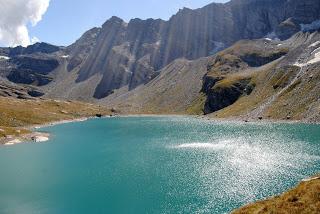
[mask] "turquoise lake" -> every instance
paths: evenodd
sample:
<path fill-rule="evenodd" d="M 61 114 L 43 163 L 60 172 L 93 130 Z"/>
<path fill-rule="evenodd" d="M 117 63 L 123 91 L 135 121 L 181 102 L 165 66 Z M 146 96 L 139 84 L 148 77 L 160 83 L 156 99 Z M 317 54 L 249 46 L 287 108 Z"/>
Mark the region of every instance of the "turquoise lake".
<path fill-rule="evenodd" d="M 112 214 L 177 213 L 228 213 L 239 206 L 283 192 L 293 187 L 302 179 L 320 172 L 320 125 L 299 124 L 218 122 L 185 117 L 121 117 L 117 118 L 95 119 L 82 122 L 65 124 L 40 129 L 51 134 L 51 140 L 44 143 L 30 143 L 0 147 L 0 214 L 20 213 L 27 214 L 82 214 L 108 213 Z"/>

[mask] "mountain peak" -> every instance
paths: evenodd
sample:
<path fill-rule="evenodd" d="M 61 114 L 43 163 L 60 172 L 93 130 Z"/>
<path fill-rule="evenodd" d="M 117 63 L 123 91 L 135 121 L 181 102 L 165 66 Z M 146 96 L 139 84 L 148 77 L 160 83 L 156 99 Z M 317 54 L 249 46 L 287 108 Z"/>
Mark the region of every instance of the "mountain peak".
<path fill-rule="evenodd" d="M 108 24 L 121 24 L 125 22 L 124 20 L 116 16 L 113 16 L 105 22 L 102 26 L 102 27 Z"/>

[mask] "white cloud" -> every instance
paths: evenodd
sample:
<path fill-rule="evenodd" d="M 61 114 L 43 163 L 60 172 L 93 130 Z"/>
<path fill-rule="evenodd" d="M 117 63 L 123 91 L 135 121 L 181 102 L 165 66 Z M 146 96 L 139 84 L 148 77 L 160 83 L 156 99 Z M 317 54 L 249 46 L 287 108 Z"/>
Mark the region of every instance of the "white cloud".
<path fill-rule="evenodd" d="M 50 0 L 0 0 L 0 43 L 7 46 L 15 46 L 19 45 L 26 46 L 40 40 L 34 37 L 31 40 L 29 35 L 27 25 L 30 24 L 34 27 L 40 21 L 47 10 Z"/>

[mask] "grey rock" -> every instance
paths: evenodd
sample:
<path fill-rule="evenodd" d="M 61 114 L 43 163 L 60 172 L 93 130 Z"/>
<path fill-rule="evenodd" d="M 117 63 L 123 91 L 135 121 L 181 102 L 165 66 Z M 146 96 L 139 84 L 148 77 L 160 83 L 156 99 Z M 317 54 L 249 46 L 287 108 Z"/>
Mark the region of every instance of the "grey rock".
<path fill-rule="evenodd" d="M 10 59 L 10 63 L 14 64 L 10 68 L 10 72 L 7 78 L 14 83 L 31 84 L 40 86 L 45 85 L 52 81 L 52 78 L 48 77 L 47 75 L 59 66 L 58 60 L 41 56 L 17 56 Z"/>
<path fill-rule="evenodd" d="M 254 89 L 254 85 L 250 84 L 251 79 L 245 79 L 235 83 L 228 87 L 212 87 L 204 92 L 207 94 L 207 99 L 204 108 L 204 114 L 209 114 L 220 110 L 231 105 L 237 101 L 242 95 L 247 94 L 245 95 L 250 95 L 251 93 Z M 213 80 L 217 82 L 219 81 L 217 80 Z M 211 84 L 215 85 L 214 83 Z"/>
<path fill-rule="evenodd" d="M 292 19 L 294 18 L 290 18 L 286 20 L 278 25 L 275 31 L 277 36 L 282 40 L 285 40 L 290 38 L 291 36 L 300 31 L 301 28 L 297 21 L 298 20 Z"/>

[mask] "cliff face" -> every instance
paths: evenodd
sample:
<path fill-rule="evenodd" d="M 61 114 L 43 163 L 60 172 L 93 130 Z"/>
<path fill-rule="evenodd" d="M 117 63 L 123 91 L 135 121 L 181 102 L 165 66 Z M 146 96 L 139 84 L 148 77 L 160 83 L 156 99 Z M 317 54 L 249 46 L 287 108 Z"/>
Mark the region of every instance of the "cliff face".
<path fill-rule="evenodd" d="M 128 84 L 131 89 L 151 79 L 154 75 L 155 69 L 153 66 L 156 60 L 155 55 L 159 47 L 158 43 L 160 38 L 159 34 L 163 21 L 159 20 L 147 20 L 145 21 L 137 19 L 131 20 L 129 24 L 127 24 L 122 20 L 116 17 L 113 17 L 104 24 L 98 36 L 97 35 L 96 45 L 93 49 L 92 52 L 85 61 L 80 69 L 77 81 L 78 82 L 84 81 L 97 73 L 102 73 L 103 77 L 96 89 L 94 96 L 97 98 L 101 98 L 111 94 L 113 89 L 116 89 Z"/>
<path fill-rule="evenodd" d="M 49 83 L 54 79 L 48 75 L 60 65 L 59 60 L 55 53 L 62 51 L 62 48 L 52 45 L 45 43 L 36 43 L 25 48 L 20 46 L 13 48 L 0 48 L 0 77 L 5 77 L 9 80 L 14 83 L 26 84 L 30 85 L 39 86 L 47 85 Z"/>

